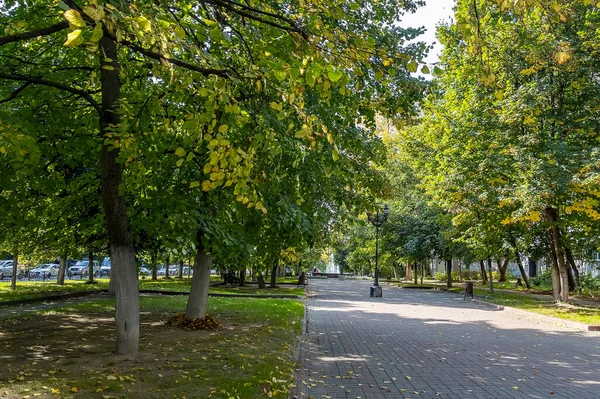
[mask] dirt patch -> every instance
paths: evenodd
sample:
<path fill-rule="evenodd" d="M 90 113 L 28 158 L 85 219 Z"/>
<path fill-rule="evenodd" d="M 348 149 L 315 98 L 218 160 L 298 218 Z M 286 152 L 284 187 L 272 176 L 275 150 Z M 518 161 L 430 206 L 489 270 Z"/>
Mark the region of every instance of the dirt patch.
<path fill-rule="evenodd" d="M 298 334 L 279 330 L 267 322 L 242 323 L 234 317 L 240 312 L 234 312 L 232 317 L 221 313 L 219 320 L 223 327 L 215 331 L 188 331 L 164 325 L 174 312 L 155 310 L 141 313 L 140 354 L 132 360 L 112 355 L 115 346 L 114 333 L 115 327 L 111 312 L 75 312 L 26 315 L 0 321 L 0 398 L 33 398 L 38 397 L 67 398 L 120 398 L 143 397 L 147 398 L 236 397 L 258 397 L 261 392 L 274 392 L 273 397 L 286 397 L 287 385 L 291 384 L 290 371 L 293 367 L 293 351 L 290 344 Z M 272 381 L 285 381 L 275 389 Z"/>

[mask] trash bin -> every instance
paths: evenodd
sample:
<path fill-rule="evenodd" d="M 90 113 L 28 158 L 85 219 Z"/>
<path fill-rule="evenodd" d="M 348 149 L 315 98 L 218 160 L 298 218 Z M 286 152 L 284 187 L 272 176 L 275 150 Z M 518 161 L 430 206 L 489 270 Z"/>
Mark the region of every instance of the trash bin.
<path fill-rule="evenodd" d="M 472 298 L 473 298 L 473 282 L 467 281 L 465 285 L 465 288 L 463 300 L 466 300 L 466 297 L 469 296 Z"/>

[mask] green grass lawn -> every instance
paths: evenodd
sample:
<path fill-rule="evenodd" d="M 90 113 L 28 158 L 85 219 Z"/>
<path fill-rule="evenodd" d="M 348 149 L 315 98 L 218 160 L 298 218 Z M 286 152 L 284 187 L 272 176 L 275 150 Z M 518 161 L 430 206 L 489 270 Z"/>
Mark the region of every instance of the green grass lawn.
<path fill-rule="evenodd" d="M 554 303 L 551 297 L 544 299 L 533 298 L 519 292 L 510 293 L 497 291 L 491 295 L 488 290 L 480 288 L 474 288 L 474 294 L 481 299 L 499 305 L 508 306 L 558 318 L 584 323 L 590 325 L 600 325 L 600 307 L 591 307 L 564 305 Z M 403 287 L 415 287 L 413 283 L 404 282 L 393 284 Z M 423 287 L 439 288 L 440 284 L 433 284 L 416 285 Z M 454 287 L 449 290 L 461 293 L 465 290 L 463 287 Z M 501 288 L 495 284 L 494 288 Z"/>
<path fill-rule="evenodd" d="M 102 290 L 108 288 L 108 279 L 98 279 L 96 284 L 86 284 L 86 280 L 66 280 L 65 285 L 61 286 L 57 285 L 55 281 L 21 281 L 17 282 L 17 290 L 13 292 L 10 288 L 10 282 L 0 282 L 0 301 L 6 301 L 20 299 L 27 299 L 51 295 L 55 295 L 90 290 Z M 267 288 L 263 290 L 259 290 L 255 284 L 250 284 L 244 287 L 230 286 L 211 286 L 210 293 L 239 294 L 259 295 L 264 294 L 275 294 L 304 295 L 304 289 L 293 286 L 287 286 L 283 285 L 276 288 Z M 147 278 L 139 280 L 139 289 L 189 292 L 191 280 L 185 277 L 183 279 L 175 278 L 166 279 L 160 278 L 156 281 Z M 222 281 L 219 277 L 218 281 Z"/>
<path fill-rule="evenodd" d="M 583 323 L 590 325 L 600 325 L 600 307 L 595 307 L 574 306 L 557 304 L 550 300 L 543 300 L 526 296 L 516 293 L 496 292 L 492 294 L 485 290 L 475 289 L 474 291 L 475 295 L 479 296 L 486 301 L 497 304 L 530 311 L 541 314 Z"/>
<path fill-rule="evenodd" d="M 118 359 L 111 354 L 114 347 L 114 300 L 110 299 L 87 302 L 0 321 L 0 340 L 3 345 L 3 366 L 0 370 L 0 390 L 6 397 L 93 398 L 255 398 L 264 397 L 287 398 L 293 385 L 292 375 L 297 365 L 297 350 L 304 312 L 303 301 L 297 300 L 244 298 L 209 298 L 209 311 L 223 326 L 216 331 L 188 331 L 164 325 L 165 321 L 176 313 L 185 310 L 186 297 L 142 297 L 140 356 L 135 360 Z"/>
<path fill-rule="evenodd" d="M 65 280 L 65 285 L 57 285 L 55 281 L 18 281 L 16 291 L 10 289 L 11 283 L 6 281 L 0 282 L 0 301 L 6 301 L 20 299 L 25 299 L 34 298 L 42 296 L 63 294 L 91 290 L 100 290 L 108 288 L 108 279 L 97 280 L 97 284 L 86 284 L 86 280 Z"/>

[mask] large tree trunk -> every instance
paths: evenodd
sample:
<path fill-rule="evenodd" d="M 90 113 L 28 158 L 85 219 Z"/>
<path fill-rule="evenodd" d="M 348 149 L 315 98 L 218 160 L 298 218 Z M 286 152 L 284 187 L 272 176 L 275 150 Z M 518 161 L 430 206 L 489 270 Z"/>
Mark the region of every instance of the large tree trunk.
<path fill-rule="evenodd" d="M 13 259 L 12 269 L 11 284 L 11 290 L 16 290 L 16 286 L 18 267 L 18 255 L 19 254 L 15 253 Z"/>
<path fill-rule="evenodd" d="M 501 264 L 499 258 L 497 262 L 500 274 L 500 276 L 498 282 L 506 282 L 507 280 L 506 275 L 508 270 L 509 260 L 508 254 L 506 254 L 506 255 L 503 262 Z"/>
<path fill-rule="evenodd" d="M 446 265 L 447 283 L 447 288 L 452 288 L 452 258 L 451 258 L 447 260 L 446 261 Z"/>
<path fill-rule="evenodd" d="M 122 182 L 122 172 L 117 160 L 119 153 L 117 147 L 111 145 L 114 140 L 110 136 L 118 127 L 120 123 L 119 103 L 120 97 L 120 83 L 118 57 L 116 43 L 105 35 L 100 41 L 100 63 L 102 94 L 100 122 L 100 131 L 102 138 L 102 147 L 100 155 L 101 185 L 102 202 L 106 218 L 112 265 L 111 279 L 114 283 L 116 299 L 115 319 L 116 329 L 116 354 L 121 355 L 132 355 L 137 354 L 139 346 L 139 292 L 134 250 L 130 233 L 125 199 L 119 192 L 119 187 Z"/>
<path fill-rule="evenodd" d="M 517 245 L 516 240 L 512 234 L 512 232 L 510 236 L 510 241 L 511 245 L 513 248 L 515 257 L 524 282 L 527 288 L 530 289 L 531 287 L 529 279 L 525 271 L 520 255 Z"/>
<path fill-rule="evenodd" d="M 491 257 L 488 256 L 487 261 L 488 265 L 489 281 L 489 285 L 490 293 L 492 294 L 494 293 L 493 278 L 492 262 Z"/>
<path fill-rule="evenodd" d="M 483 260 L 480 260 L 480 265 L 481 273 L 482 283 L 484 286 L 487 282 L 487 275 L 484 262 Z"/>
<path fill-rule="evenodd" d="M 59 267 L 57 279 L 57 284 L 60 285 L 64 285 L 67 261 L 67 252 L 65 249 L 65 251 L 59 260 Z"/>
<path fill-rule="evenodd" d="M 569 284 L 568 273 L 565 261 L 564 249 L 562 243 L 561 233 L 558 224 L 558 219 L 559 215 L 557 209 L 549 207 L 545 209 L 545 214 L 547 221 L 551 223 L 550 230 L 551 241 L 554 247 L 556 260 L 557 262 L 559 277 L 560 295 L 559 300 L 567 303 L 569 294 Z"/>
<path fill-rule="evenodd" d="M 94 280 L 94 270 L 93 266 L 94 256 L 92 251 L 91 250 L 88 254 L 88 282 L 92 283 Z"/>
<path fill-rule="evenodd" d="M 270 284 L 270 288 L 276 288 L 276 282 L 278 267 L 277 263 L 276 265 L 272 266 Z"/>
<path fill-rule="evenodd" d="M 568 265 L 569 265 L 572 270 L 573 274 L 575 278 L 575 285 L 577 289 L 581 290 L 581 283 L 579 271 L 576 265 L 570 249 L 571 248 L 565 247 L 565 253 Z"/>
<path fill-rule="evenodd" d="M 570 266 L 569 265 L 568 261 L 566 261 L 566 267 L 568 280 L 568 284 L 569 292 L 573 292 L 575 289 L 575 282 L 572 270 Z"/>
<path fill-rule="evenodd" d="M 197 252 L 195 258 L 195 269 L 192 279 L 190 293 L 186 309 L 185 317 L 190 319 L 203 318 L 206 314 L 210 281 L 210 272 L 212 265 L 212 259 L 211 255 L 207 254 L 204 246 L 201 240 L 203 233 L 202 231 L 198 231 L 197 236 Z"/>

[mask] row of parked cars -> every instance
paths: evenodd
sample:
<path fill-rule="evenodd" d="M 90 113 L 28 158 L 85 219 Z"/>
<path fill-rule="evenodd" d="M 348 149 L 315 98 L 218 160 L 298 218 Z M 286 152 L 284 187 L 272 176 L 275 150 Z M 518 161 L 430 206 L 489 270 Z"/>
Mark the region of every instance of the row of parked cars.
<path fill-rule="evenodd" d="M 55 263 L 45 263 L 27 271 L 23 269 L 19 268 L 19 278 L 56 278 L 59 273 L 59 264 Z M 87 277 L 89 273 L 89 260 L 74 261 L 68 260 L 65 275 L 70 278 L 78 275 L 80 278 Z M 98 261 L 93 261 L 93 273 L 94 277 L 110 277 L 111 263 L 110 258 L 104 258 L 101 265 Z M 0 280 L 12 277 L 13 271 L 13 260 L 0 260 Z"/>
<path fill-rule="evenodd" d="M 59 264 L 55 263 L 45 263 L 27 271 L 21 268 L 19 273 L 18 278 L 26 278 L 35 279 L 39 278 L 48 279 L 52 279 L 57 277 L 59 273 Z M 66 277 L 71 278 L 77 276 L 80 278 L 87 278 L 89 273 L 89 260 L 82 260 L 78 261 L 68 260 L 65 273 Z M 93 269 L 93 273 L 94 277 L 110 277 L 111 269 L 111 261 L 108 257 L 103 259 L 102 264 L 94 260 Z M 11 277 L 13 268 L 13 260 L 0 260 L 0 280 Z M 169 265 L 169 276 L 178 276 L 180 265 Z M 152 273 L 148 265 L 144 265 L 138 269 L 141 276 L 148 276 Z M 193 270 L 187 265 L 183 265 L 183 275 L 185 276 L 193 274 Z M 162 266 L 157 269 L 157 276 L 166 276 L 166 267 Z"/>

